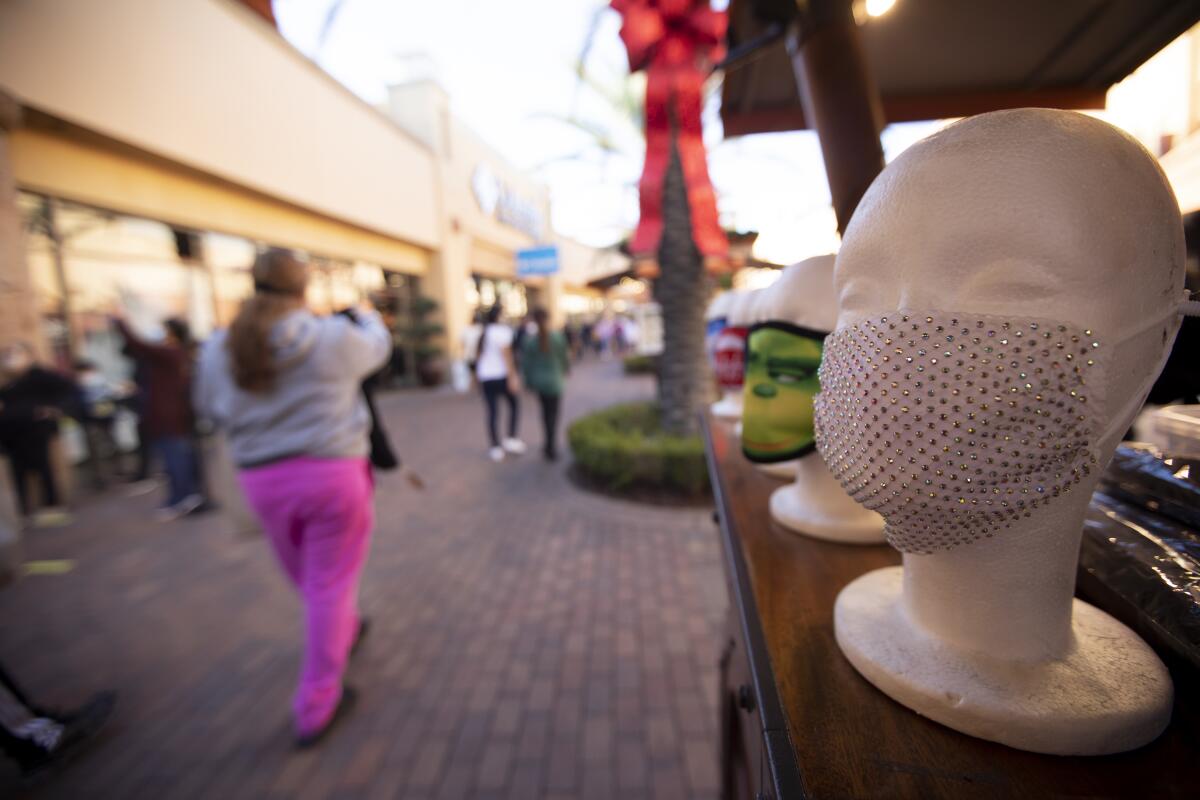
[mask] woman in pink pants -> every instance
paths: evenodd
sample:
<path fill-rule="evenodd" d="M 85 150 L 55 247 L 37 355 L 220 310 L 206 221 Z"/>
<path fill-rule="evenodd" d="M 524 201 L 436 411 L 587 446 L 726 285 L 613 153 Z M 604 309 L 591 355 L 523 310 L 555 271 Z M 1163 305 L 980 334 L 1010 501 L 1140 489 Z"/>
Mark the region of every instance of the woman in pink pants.
<path fill-rule="evenodd" d="M 368 462 L 369 414 L 359 388 L 363 379 L 386 363 L 392 336 L 374 311 L 358 311 L 355 318 L 314 316 L 304 306 L 309 267 L 289 252 L 272 249 L 259 256 L 253 268 L 255 294 L 244 303 L 228 332 L 218 332 L 206 343 L 200 359 L 195 389 L 197 411 L 224 428 L 245 494 L 270 539 L 282 568 L 303 597 L 306 615 L 306 644 L 299 686 L 293 702 L 297 743 L 303 747 L 317 742 L 354 703 L 355 692 L 342 684 L 348 656 L 366 629 L 358 608 L 358 587 L 374 523 L 372 479 Z"/>

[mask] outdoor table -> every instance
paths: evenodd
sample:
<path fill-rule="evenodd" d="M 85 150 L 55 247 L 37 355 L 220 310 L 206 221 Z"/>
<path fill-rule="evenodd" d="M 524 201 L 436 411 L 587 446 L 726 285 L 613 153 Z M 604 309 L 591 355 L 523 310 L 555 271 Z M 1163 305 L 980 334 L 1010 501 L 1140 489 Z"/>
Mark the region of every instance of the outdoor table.
<path fill-rule="evenodd" d="M 860 676 L 838 650 L 833 629 L 833 607 L 839 590 L 862 573 L 901 562 L 899 553 L 887 546 L 857 546 L 829 543 L 792 533 L 770 519 L 767 498 L 782 483 L 759 471 L 742 456 L 733 424 L 705 416 L 703 427 L 730 602 L 721 667 L 721 760 L 724 797 L 729 798 L 960 798 L 1076 796 L 1097 797 L 1196 797 L 1200 749 L 1200 718 L 1195 677 L 1175 673 L 1176 702 L 1171 726 L 1155 742 L 1135 752 L 1101 757 L 1062 757 L 1029 753 L 968 736 L 922 717 L 886 696 Z"/>

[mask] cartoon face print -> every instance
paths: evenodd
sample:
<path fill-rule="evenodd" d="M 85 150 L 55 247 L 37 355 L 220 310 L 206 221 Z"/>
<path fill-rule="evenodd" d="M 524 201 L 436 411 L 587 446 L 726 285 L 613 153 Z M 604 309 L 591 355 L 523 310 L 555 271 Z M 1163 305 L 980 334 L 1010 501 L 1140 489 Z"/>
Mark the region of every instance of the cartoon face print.
<path fill-rule="evenodd" d="M 825 333 L 782 322 L 771 321 L 754 326 L 747 339 L 745 377 L 743 400 L 743 452 L 749 460 L 764 463 L 792 460 L 815 450 L 813 419 L 813 398 L 820 390 L 818 375 Z"/>

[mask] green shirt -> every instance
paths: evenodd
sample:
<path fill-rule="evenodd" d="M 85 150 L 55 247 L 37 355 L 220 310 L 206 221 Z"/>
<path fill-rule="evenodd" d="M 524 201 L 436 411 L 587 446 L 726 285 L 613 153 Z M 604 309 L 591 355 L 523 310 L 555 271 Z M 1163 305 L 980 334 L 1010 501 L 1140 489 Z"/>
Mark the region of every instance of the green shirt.
<path fill-rule="evenodd" d="M 519 358 L 523 381 L 528 388 L 541 394 L 552 395 L 562 395 L 564 378 L 569 369 L 569 362 L 566 342 L 562 332 L 552 331 L 549 335 L 549 345 L 548 352 L 543 352 L 539 345 L 539 336 L 535 333 L 527 335 L 522 342 Z"/>

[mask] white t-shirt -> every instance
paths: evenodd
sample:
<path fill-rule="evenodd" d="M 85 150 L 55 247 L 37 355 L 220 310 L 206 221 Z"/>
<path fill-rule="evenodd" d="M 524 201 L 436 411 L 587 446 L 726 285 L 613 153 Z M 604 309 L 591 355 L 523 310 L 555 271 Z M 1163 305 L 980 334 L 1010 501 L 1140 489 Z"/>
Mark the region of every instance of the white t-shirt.
<path fill-rule="evenodd" d="M 508 369 L 503 353 L 505 349 L 511 347 L 513 340 L 513 332 L 508 326 L 497 324 L 486 325 L 481 351 L 478 355 L 476 366 L 476 374 L 480 381 L 503 379 L 508 377 Z"/>
<path fill-rule="evenodd" d="M 482 326 L 478 323 L 471 323 L 464 331 L 461 337 L 463 356 L 467 362 L 472 362 L 476 360 L 476 351 Z"/>

